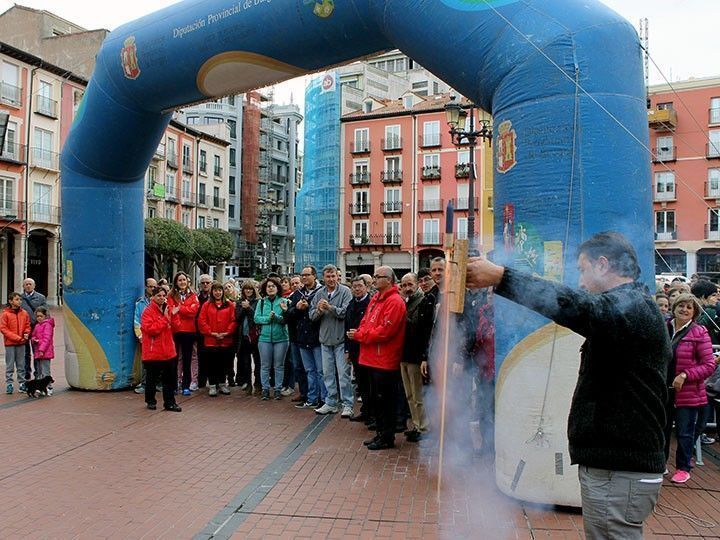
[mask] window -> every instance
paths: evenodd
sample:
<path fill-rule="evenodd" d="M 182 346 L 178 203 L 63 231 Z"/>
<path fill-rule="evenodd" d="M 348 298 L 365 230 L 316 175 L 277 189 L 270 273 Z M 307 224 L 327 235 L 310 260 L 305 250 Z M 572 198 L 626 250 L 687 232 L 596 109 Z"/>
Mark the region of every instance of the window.
<path fill-rule="evenodd" d="M 152 207 L 148 207 L 148 216 L 146 217 L 151 218 L 156 217 L 156 208 Z"/>
<path fill-rule="evenodd" d="M 655 172 L 655 200 L 672 200 L 676 198 L 675 191 L 675 176 L 673 172 Z"/>
<path fill-rule="evenodd" d="M 354 152 L 367 152 L 369 149 L 369 128 L 364 128 L 362 129 L 356 129 L 354 133 Z"/>
<path fill-rule="evenodd" d="M 229 127 L 229 132 L 230 138 L 235 139 L 237 138 L 237 122 L 234 120 L 228 120 L 227 123 Z"/>
<path fill-rule="evenodd" d="M 84 94 L 84 92 L 80 90 L 74 90 L 73 93 L 73 118 L 75 117 L 82 101 Z"/>
<path fill-rule="evenodd" d="M 385 142 L 384 149 L 397 149 L 401 148 L 401 125 L 394 125 L 390 126 L 385 126 Z"/>
<path fill-rule="evenodd" d="M 440 146 L 440 121 L 432 121 L 430 122 L 425 122 L 423 125 L 423 137 L 422 146 L 426 147 L 431 146 Z"/>
<path fill-rule="evenodd" d="M 229 204 L 228 209 L 229 218 L 232 219 L 236 218 L 235 217 L 235 205 L 233 204 Z"/>
<path fill-rule="evenodd" d="M 710 99 L 710 117 L 709 122 L 713 124 L 720 123 L 720 97 L 715 97 Z"/>
<path fill-rule="evenodd" d="M 148 189 L 151 190 L 156 182 L 157 182 L 157 167 L 155 166 L 150 166 L 147 171 L 147 177 Z"/>
<path fill-rule="evenodd" d="M 6 62 L 2 62 L 2 71 L 0 74 L 0 101 L 19 106 L 22 101 L 21 90 L 19 87 L 19 66 Z"/>
<path fill-rule="evenodd" d="M 236 193 L 236 177 L 234 176 L 229 176 L 229 194 L 231 195 L 235 195 Z"/>
<path fill-rule="evenodd" d="M 461 150 L 463 151 L 458 151 L 457 156 L 457 164 L 468 164 L 469 162 L 470 154 L 468 150 Z"/>
<path fill-rule="evenodd" d="M 227 101 L 228 99 L 228 104 L 232 106 L 235 106 L 236 100 L 235 101 L 235 96 L 228 96 Z"/>
<path fill-rule="evenodd" d="M 353 198 L 354 204 L 353 209 L 354 213 L 369 213 L 369 190 L 353 190 Z"/>
<path fill-rule="evenodd" d="M 427 245 L 436 245 L 440 244 L 440 238 L 439 219 L 423 219 L 423 227 L 422 244 Z"/>
<path fill-rule="evenodd" d="M 199 155 L 199 168 L 200 172 L 205 173 L 207 169 L 207 152 L 204 150 L 200 150 Z"/>
<path fill-rule="evenodd" d="M 670 160 L 674 158 L 673 136 L 659 136 L 656 141 L 655 158 L 659 161 L 663 161 Z"/>
<path fill-rule="evenodd" d="M 182 199 L 185 201 L 191 201 L 191 179 L 188 177 L 183 175 L 182 180 Z"/>
<path fill-rule="evenodd" d="M 675 211 L 659 211 L 655 213 L 656 217 L 656 224 L 655 231 L 657 240 L 670 240 L 675 238 Z"/>
<path fill-rule="evenodd" d="M 198 204 L 205 205 L 206 203 L 206 184 L 204 183 L 199 183 L 198 186 Z"/>
<path fill-rule="evenodd" d="M 469 207 L 469 184 L 457 184 L 457 194 L 456 209 L 463 210 L 467 210 Z"/>
<path fill-rule="evenodd" d="M 440 165 L 440 154 L 424 154 L 423 159 L 424 167 L 438 169 Z"/>
<path fill-rule="evenodd" d="M 433 186 L 423 186 L 423 198 L 421 206 L 421 211 L 440 211 L 442 204 L 440 198 L 440 186 L 435 185 Z"/>
<path fill-rule="evenodd" d="M 200 124 L 200 118 L 196 116 L 188 116 L 186 120 L 187 125 L 195 125 Z"/>
<path fill-rule="evenodd" d="M 720 197 L 720 168 L 713 168 L 708 170 L 708 175 L 707 196 L 712 197 Z"/>
<path fill-rule="evenodd" d="M 216 208 L 220 208 L 220 191 L 219 187 L 214 187 L 213 190 L 213 206 Z"/>
<path fill-rule="evenodd" d="M 666 102 L 662 103 L 658 103 L 656 108 L 659 110 L 672 110 L 673 108 L 673 103 L 671 102 Z"/>
<path fill-rule="evenodd" d="M 372 112 L 373 107 L 373 103 L 372 100 L 368 100 L 364 102 L 364 107 L 363 109 L 365 113 L 369 113 Z"/>
<path fill-rule="evenodd" d="M 188 212 L 182 212 L 182 214 L 181 221 L 184 226 L 189 227 L 190 225 L 190 213 Z"/>
<path fill-rule="evenodd" d="M 414 104 L 413 96 L 412 95 L 408 95 L 408 96 L 403 97 L 403 107 L 406 109 L 412 109 Z"/>
<path fill-rule="evenodd" d="M 707 239 L 714 240 L 720 240 L 719 214 L 720 208 L 708 209 L 708 232 Z"/>
<path fill-rule="evenodd" d="M 198 216 L 198 228 L 200 229 L 204 229 L 206 225 L 205 224 L 205 217 L 203 216 Z"/>
<path fill-rule="evenodd" d="M 388 244 L 395 245 L 400 244 L 400 238 L 401 224 L 400 220 L 385 220 L 385 243 Z"/>
<path fill-rule="evenodd" d="M 191 155 L 191 150 L 190 146 L 186 145 L 183 145 L 182 150 L 182 163 L 184 168 L 188 168 L 192 166 Z"/>
<path fill-rule="evenodd" d="M 401 171 L 401 157 L 397 156 L 393 157 L 385 158 L 385 169 L 386 173 L 396 173 Z"/>
<path fill-rule="evenodd" d="M 168 161 L 174 164 L 177 164 L 176 141 L 176 140 L 168 136 L 167 151 L 167 157 Z"/>
<path fill-rule="evenodd" d="M 720 130 L 711 130 L 709 133 L 709 138 L 708 157 L 720 157 Z"/>
<path fill-rule="evenodd" d="M 222 172 L 221 165 L 221 159 L 219 155 L 214 155 L 214 175 L 219 177 L 219 175 L 220 177 Z"/>
<path fill-rule="evenodd" d="M 175 218 L 175 212 L 174 208 L 166 208 L 165 211 L 165 219 L 174 220 Z"/>
<path fill-rule="evenodd" d="M 14 207 L 14 196 L 15 191 L 14 186 L 15 182 L 12 178 L 0 176 L 0 215 L 3 217 L 7 217 L 14 214 L 17 217 Z"/>
<path fill-rule="evenodd" d="M 458 218 L 457 223 L 457 234 L 456 239 L 468 239 L 468 218 Z"/>
<path fill-rule="evenodd" d="M 353 235 L 356 242 L 367 243 L 368 237 L 369 221 L 353 221 Z"/>
<path fill-rule="evenodd" d="M 54 103 L 52 99 L 52 85 L 45 81 L 40 80 L 36 98 L 37 100 L 37 111 L 42 114 L 50 116 L 54 116 L 56 112 L 54 109 Z"/>
<path fill-rule="evenodd" d="M 235 148 L 231 148 L 229 152 L 229 162 L 230 166 L 236 166 L 236 150 Z"/>
<path fill-rule="evenodd" d="M 220 223 L 218 218 L 213 218 L 213 228 L 218 229 L 220 228 Z"/>
<path fill-rule="evenodd" d="M 53 133 L 49 131 L 35 127 L 34 133 L 33 162 L 37 165 L 46 168 L 54 168 L 53 139 Z"/>
<path fill-rule="evenodd" d="M 32 221 L 50 222 L 52 197 L 52 186 L 36 182 L 33 185 L 33 196 L 31 208 Z"/>
<path fill-rule="evenodd" d="M 10 159 L 17 161 L 21 160 L 23 157 L 21 154 L 19 145 L 17 143 L 18 139 L 17 126 L 17 122 L 8 122 L 5 140 L 2 155 Z"/>
<path fill-rule="evenodd" d="M 385 188 L 384 208 L 385 212 L 400 212 L 402 209 L 401 194 L 401 190 L 398 188 Z"/>
<path fill-rule="evenodd" d="M 209 125 L 214 125 L 223 124 L 224 122 L 223 118 L 215 117 L 206 117 L 206 124 Z"/>

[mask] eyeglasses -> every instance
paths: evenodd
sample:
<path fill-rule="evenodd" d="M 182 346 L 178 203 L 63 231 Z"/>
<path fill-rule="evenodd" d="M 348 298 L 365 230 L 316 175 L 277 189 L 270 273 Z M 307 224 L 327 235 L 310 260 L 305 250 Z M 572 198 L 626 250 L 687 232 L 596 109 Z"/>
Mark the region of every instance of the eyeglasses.
<path fill-rule="evenodd" d="M 210 284 L 213 282 L 209 281 L 202 281 L 199 283 L 204 284 Z"/>
<path fill-rule="evenodd" d="M 426 276 L 419 279 L 420 284 L 421 283 L 424 283 L 432 280 L 432 278 L 428 276 Z"/>

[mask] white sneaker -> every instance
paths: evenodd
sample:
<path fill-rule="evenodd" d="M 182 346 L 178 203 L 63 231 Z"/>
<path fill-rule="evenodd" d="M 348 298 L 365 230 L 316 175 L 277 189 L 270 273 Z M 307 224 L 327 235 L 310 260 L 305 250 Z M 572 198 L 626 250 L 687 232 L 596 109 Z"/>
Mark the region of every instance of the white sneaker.
<path fill-rule="evenodd" d="M 217 397 L 218 393 L 218 390 L 217 385 L 209 385 L 209 390 L 208 395 L 211 397 Z"/>
<path fill-rule="evenodd" d="M 344 406 L 342 410 L 341 417 L 346 418 L 350 418 L 353 414 L 353 408 L 349 406 Z"/>
<path fill-rule="evenodd" d="M 47 390 L 47 396 L 52 396 L 53 394 L 53 389 L 52 387 L 48 387 Z"/>
<path fill-rule="evenodd" d="M 220 393 L 222 393 L 224 395 L 228 395 L 231 393 L 227 384 L 220 384 L 219 387 Z"/>
<path fill-rule="evenodd" d="M 315 413 L 321 415 L 334 414 L 338 412 L 338 408 L 336 407 L 330 406 L 326 403 L 321 407 L 315 410 Z"/>
<path fill-rule="evenodd" d="M 198 390 L 198 385 L 196 382 L 192 382 L 189 387 L 190 391 L 192 391 L 193 392 Z"/>
<path fill-rule="evenodd" d="M 293 393 L 294 395 L 294 389 L 288 387 L 281 389 L 281 394 L 284 396 L 291 396 Z"/>

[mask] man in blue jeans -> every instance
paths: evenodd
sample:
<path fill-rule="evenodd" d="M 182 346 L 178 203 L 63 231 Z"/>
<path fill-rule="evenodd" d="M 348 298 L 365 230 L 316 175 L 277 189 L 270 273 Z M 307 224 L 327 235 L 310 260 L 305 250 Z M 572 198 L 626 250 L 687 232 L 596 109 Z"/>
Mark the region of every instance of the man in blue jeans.
<path fill-rule="evenodd" d="M 333 414 L 338 412 L 338 405 L 342 405 L 342 417 L 347 418 L 352 417 L 354 398 L 351 377 L 350 363 L 345 359 L 345 326 L 344 321 L 347 309 L 352 299 L 352 294 L 349 288 L 339 283 L 338 269 L 333 265 L 328 265 L 323 268 L 324 285 L 313 298 L 309 314 L 311 320 L 320 322 L 319 337 L 321 345 L 323 368 L 323 378 L 327 392 L 327 397 L 324 405 L 316 410 L 317 414 Z"/>
<path fill-rule="evenodd" d="M 314 297 L 322 287 L 318 282 L 316 269 L 312 266 L 303 267 L 300 275 L 303 285 L 301 289 L 294 292 L 291 296 L 286 318 L 290 323 L 295 325 L 296 333 L 295 337 L 307 378 L 308 387 L 307 394 L 307 401 L 296 404 L 296 408 L 314 409 L 319 408 L 326 397 L 326 390 L 323 382 L 322 357 L 319 335 L 319 324 L 309 318 L 310 305 Z"/>
<path fill-rule="evenodd" d="M 571 461 L 579 467 L 584 528 L 588 539 L 642 539 L 644 520 L 652 513 L 658 498 L 665 466 L 664 443 L 665 409 L 667 399 L 666 374 L 672 354 L 669 337 L 662 316 L 641 282 L 636 252 L 632 245 L 618 232 L 597 233 L 579 246 L 577 263 L 580 291 L 478 258 L 469 261 L 466 284 L 470 288 L 495 287 L 495 293 L 535 311 L 587 338 L 580 352 L 581 362 L 568 420 L 568 438 Z"/>

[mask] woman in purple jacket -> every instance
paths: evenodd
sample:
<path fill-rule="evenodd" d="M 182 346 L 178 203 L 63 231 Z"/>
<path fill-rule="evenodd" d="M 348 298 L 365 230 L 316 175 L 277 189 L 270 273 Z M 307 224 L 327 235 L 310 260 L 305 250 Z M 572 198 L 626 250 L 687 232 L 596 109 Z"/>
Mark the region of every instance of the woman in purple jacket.
<path fill-rule="evenodd" d="M 675 483 L 685 483 L 690 479 L 691 461 L 695 439 L 695 426 L 698 415 L 707 403 L 707 396 L 705 388 L 705 381 L 713 372 L 716 366 L 712 350 L 712 344 L 707 330 L 695 322 L 700 312 L 700 307 L 696 298 L 690 294 L 684 293 L 677 297 L 673 303 L 671 311 L 673 317 L 668 323 L 673 351 L 673 359 L 668 369 L 668 381 L 670 389 L 669 405 L 674 406 L 674 415 L 677 441 L 676 460 L 676 472 L 670 480 Z M 670 428 L 666 429 L 666 458 L 669 453 L 669 440 Z M 672 410 L 669 406 L 668 428 L 672 425 Z"/>

